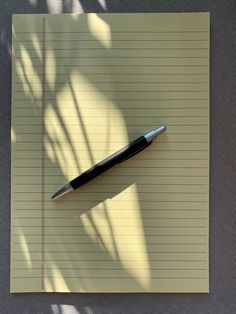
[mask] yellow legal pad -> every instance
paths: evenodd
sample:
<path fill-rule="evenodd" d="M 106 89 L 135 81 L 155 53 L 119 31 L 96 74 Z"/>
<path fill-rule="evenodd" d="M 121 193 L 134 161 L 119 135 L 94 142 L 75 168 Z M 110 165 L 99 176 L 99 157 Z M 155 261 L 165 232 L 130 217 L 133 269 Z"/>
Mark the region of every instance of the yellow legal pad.
<path fill-rule="evenodd" d="M 209 13 L 188 13 L 162 14 L 87 14 L 43 15 L 13 15 L 12 145 L 11 200 L 11 292 L 208 292 L 208 222 L 209 174 Z M 135 157 L 113 168 L 94 180 L 57 201 L 51 201 L 51 195 L 69 180 L 141 135 L 161 125 L 166 124 L 168 132 L 159 136 L 157 141 Z"/>

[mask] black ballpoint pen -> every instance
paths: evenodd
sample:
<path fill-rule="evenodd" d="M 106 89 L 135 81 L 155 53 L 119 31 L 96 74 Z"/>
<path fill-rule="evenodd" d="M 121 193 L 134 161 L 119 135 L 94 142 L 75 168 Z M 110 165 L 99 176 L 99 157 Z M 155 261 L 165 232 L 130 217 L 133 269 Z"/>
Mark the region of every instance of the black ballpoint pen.
<path fill-rule="evenodd" d="M 138 153 L 150 145 L 157 136 L 166 130 L 166 126 L 163 125 L 158 128 L 151 131 L 141 136 L 126 146 L 122 148 L 105 159 L 84 172 L 80 175 L 68 183 L 56 192 L 52 197 L 52 199 L 56 199 L 80 187 L 98 176 L 115 165 L 124 161 L 130 158 Z"/>

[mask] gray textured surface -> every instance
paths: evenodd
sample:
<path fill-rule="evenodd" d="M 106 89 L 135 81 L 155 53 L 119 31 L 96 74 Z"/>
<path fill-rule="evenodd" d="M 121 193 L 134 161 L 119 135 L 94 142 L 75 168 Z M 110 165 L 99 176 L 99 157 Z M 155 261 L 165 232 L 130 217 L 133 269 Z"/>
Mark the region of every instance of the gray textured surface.
<path fill-rule="evenodd" d="M 230 0 L 177 0 L 152 1 L 148 0 L 123 0 L 119 1 L 91 0 L 52 0 L 48 1 L 36 0 L 18 0 L 12 1 L 0 0 L 0 196 L 0 314 L 94 314 L 106 313 L 113 314 L 158 314 L 236 314 L 236 198 L 235 194 L 236 180 L 236 166 L 235 162 L 236 150 L 235 140 L 236 136 L 236 0 Z M 83 12 L 103 12 L 106 3 L 106 12 L 184 12 L 211 11 L 211 152 L 210 175 L 210 295 L 198 294 L 111 294 L 20 294 L 14 295 L 9 293 L 10 253 L 10 128 L 11 94 L 11 15 L 15 13 L 35 13 Z"/>

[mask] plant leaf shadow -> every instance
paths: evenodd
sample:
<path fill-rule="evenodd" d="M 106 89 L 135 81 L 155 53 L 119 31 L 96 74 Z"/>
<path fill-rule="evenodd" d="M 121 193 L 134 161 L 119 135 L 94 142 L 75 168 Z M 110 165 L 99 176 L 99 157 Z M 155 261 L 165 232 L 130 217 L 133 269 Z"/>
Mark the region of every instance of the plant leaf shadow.
<path fill-rule="evenodd" d="M 142 285 L 124 267 L 121 260 L 115 237 L 113 223 L 108 215 L 107 200 L 114 198 L 132 185 L 136 185 L 137 189 L 136 195 L 139 209 L 142 205 L 139 199 L 139 186 L 132 176 L 126 176 L 126 167 L 116 167 L 108 171 L 110 177 L 119 173 L 119 175 L 126 177 L 125 183 L 112 185 L 112 191 L 108 191 L 101 189 L 98 196 L 93 197 L 88 201 L 80 203 L 80 194 L 86 195 L 86 193 L 90 195 L 96 183 L 100 186 L 104 179 L 106 180 L 106 175 L 100 177 L 85 186 L 78 191 L 66 196 L 55 203 L 55 212 L 60 209 L 60 205 L 63 205 L 68 202 L 79 202 L 74 209 L 76 214 L 68 219 L 76 221 L 85 214 L 95 235 L 96 241 L 88 235 L 87 230 L 80 221 L 79 225 L 70 226 L 75 228 L 80 227 L 80 234 L 76 235 L 77 239 L 82 236 L 87 247 L 91 247 L 95 252 L 102 253 L 104 260 L 111 263 L 116 271 L 118 270 L 119 277 L 129 277 L 138 291 L 142 289 Z M 71 74 L 75 72 L 74 65 L 65 65 L 61 58 L 54 58 L 55 76 L 55 82 L 53 88 L 46 76 L 45 87 L 48 96 L 45 111 L 49 106 L 57 120 L 64 135 L 67 143 L 70 147 L 71 155 L 75 161 L 76 168 L 81 172 L 80 160 L 76 151 L 76 144 L 71 140 L 71 136 L 63 116 L 59 109 L 59 95 L 66 86 L 69 89 L 76 114 L 76 118 L 82 129 L 82 135 L 85 140 L 87 150 L 90 162 L 94 165 L 95 161 L 93 150 L 90 141 L 86 132 L 86 124 L 83 120 L 78 101 L 76 92 L 73 87 L 71 79 Z M 63 226 L 59 225 L 56 228 L 56 232 L 57 242 L 50 243 L 53 234 L 52 225 L 48 225 L 47 219 L 51 215 L 52 211 L 48 211 L 45 221 L 44 229 L 45 233 L 44 240 L 45 241 L 43 250 L 47 259 L 44 264 L 46 280 L 52 291 L 57 291 L 58 285 L 62 285 L 66 290 L 72 290 L 76 288 L 70 285 L 72 276 L 76 279 L 79 275 L 87 273 L 89 277 L 92 272 L 88 269 L 81 268 L 81 271 L 69 267 L 70 265 L 67 255 L 69 244 L 64 241 L 66 236 L 63 232 Z M 66 162 L 66 159 L 62 144 L 51 136 L 50 132 L 46 131 L 44 140 L 48 145 L 53 153 L 54 158 L 47 154 L 47 147 L 44 148 L 45 155 L 44 157 L 47 161 L 46 165 L 48 169 L 56 168 L 59 179 L 58 184 L 63 180 L 66 181 L 65 173 L 61 167 L 61 158 Z M 94 217 L 88 212 L 98 205 L 102 206 L 105 220 L 108 228 L 108 232 L 111 237 L 111 254 L 98 229 Z M 28 55 L 34 56 L 34 60 L 33 64 L 36 75 L 40 81 L 42 74 L 39 64 L 41 58 L 37 58 L 37 52 L 31 44 L 27 44 L 22 49 L 28 51 Z M 110 94 L 94 81 L 84 68 L 80 66 L 79 73 L 88 81 L 95 86 L 104 97 L 110 100 Z M 27 85 L 31 95 L 29 99 L 31 101 L 33 110 L 37 108 L 31 98 L 34 94 L 32 87 L 32 83 L 27 77 L 27 71 L 21 61 L 21 65 L 23 72 L 23 80 Z M 129 127 L 124 113 L 117 102 L 116 107 L 120 111 L 126 130 L 128 141 L 131 141 Z M 55 48 L 49 40 L 47 43 L 47 50 L 52 58 L 57 54 Z M 81 266 L 86 267 L 88 252 L 80 252 Z M 97 48 L 105 50 L 105 55 L 109 56 L 109 49 L 105 48 L 91 35 L 92 39 Z M 22 232 L 26 242 L 29 246 L 33 245 L 31 235 L 24 232 L 22 227 Z M 89 285 L 99 290 L 99 283 L 95 284 L 93 276 L 89 279 L 85 278 Z M 23 99 L 28 97 L 28 93 L 21 91 L 21 95 Z M 30 258 L 33 261 L 36 255 L 29 250 Z M 86 291 L 86 284 L 81 277 L 81 285 Z M 63 271 L 62 263 L 66 268 L 66 272 L 67 276 L 63 275 Z M 137 158 L 135 168 L 138 169 L 140 161 Z M 111 140 L 108 136 L 106 146 L 109 151 L 109 141 Z M 60 253 L 61 262 L 54 257 Z M 142 231 L 144 244 L 145 242 L 145 229 Z M 75 20 L 76 27 L 80 28 L 79 21 Z M 52 249 L 53 245 L 58 247 L 56 253 Z M 75 43 L 73 49 L 79 49 L 79 42 L 76 47 Z M 45 196 L 48 205 L 48 190 Z M 112 97 L 115 97 L 117 92 L 114 90 Z M 46 177 L 46 183 L 50 184 L 50 180 Z M 109 122 L 107 134 L 110 135 Z M 111 48 L 113 44 L 111 36 L 110 43 Z M 75 251 L 76 241 L 72 247 Z M 116 84 L 111 80 L 108 84 Z M 128 164 L 134 162 L 131 160 L 126 162 Z M 110 71 L 108 66 L 107 75 L 109 75 Z M 57 277 L 62 281 L 58 284 Z M 33 34 L 32 38 L 38 36 L 37 34 Z M 86 31 L 90 31 L 89 24 Z M 63 72 L 63 81 L 60 76 Z M 135 173 L 138 177 L 139 170 Z M 142 219 L 142 213 L 140 212 L 141 221 Z M 145 227 L 143 223 L 140 224 Z M 58 231 L 60 227 L 61 232 Z"/>

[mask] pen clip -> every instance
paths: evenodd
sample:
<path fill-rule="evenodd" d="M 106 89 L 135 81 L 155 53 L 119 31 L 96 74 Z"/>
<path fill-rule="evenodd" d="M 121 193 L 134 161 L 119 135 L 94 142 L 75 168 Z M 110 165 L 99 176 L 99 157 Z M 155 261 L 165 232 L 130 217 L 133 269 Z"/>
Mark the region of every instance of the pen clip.
<path fill-rule="evenodd" d="M 152 141 L 146 144 L 146 145 L 142 147 L 138 150 L 130 155 L 123 159 L 120 163 L 124 161 L 129 159 L 137 154 L 146 148 L 153 143 L 152 142 Z"/>

